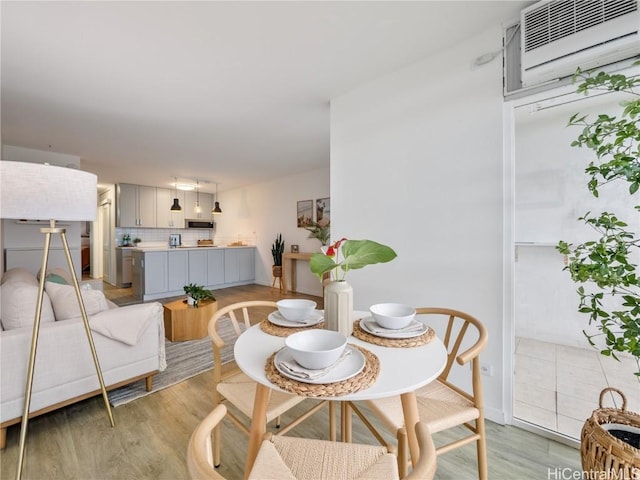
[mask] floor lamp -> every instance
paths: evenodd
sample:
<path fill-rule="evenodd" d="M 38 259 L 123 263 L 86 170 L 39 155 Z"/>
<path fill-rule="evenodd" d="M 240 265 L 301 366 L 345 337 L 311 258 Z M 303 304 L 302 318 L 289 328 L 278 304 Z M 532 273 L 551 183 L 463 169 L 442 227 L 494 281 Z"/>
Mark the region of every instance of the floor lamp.
<path fill-rule="evenodd" d="M 105 404 L 111 426 L 115 425 L 86 313 L 66 236 L 66 229 L 56 227 L 56 221 L 86 221 L 95 219 L 97 207 L 97 180 L 95 175 L 75 169 L 40 164 L 8 161 L 0 161 L 0 218 L 5 219 L 32 220 L 49 220 L 49 227 L 39 229 L 45 236 L 42 262 L 26 382 L 19 448 L 18 466 L 16 478 L 20 479 L 22 475 L 24 455 L 37 347 L 43 300 L 45 279 L 52 234 L 60 234 L 61 240 L 75 291 Z"/>

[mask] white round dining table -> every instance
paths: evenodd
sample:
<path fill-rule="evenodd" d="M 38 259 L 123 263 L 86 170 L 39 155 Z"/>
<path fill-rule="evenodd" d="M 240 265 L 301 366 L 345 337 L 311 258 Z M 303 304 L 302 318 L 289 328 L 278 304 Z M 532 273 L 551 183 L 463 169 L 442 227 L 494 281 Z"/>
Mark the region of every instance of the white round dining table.
<path fill-rule="evenodd" d="M 385 347 L 366 342 L 351 335 L 348 339 L 348 343 L 367 349 L 378 357 L 380 364 L 378 377 L 373 385 L 353 393 L 337 396 L 313 398 L 336 401 L 354 401 L 374 399 L 400 395 L 406 424 L 412 428 L 407 428 L 411 458 L 414 465 L 419 455 L 419 448 L 413 426 L 419 421 L 415 390 L 435 380 L 444 369 L 447 361 L 447 353 L 443 342 L 436 336 L 427 344 L 414 347 Z M 283 348 L 285 338 L 268 334 L 257 324 L 248 329 L 239 336 L 234 347 L 235 362 L 246 375 L 257 382 L 256 395 L 252 419 L 245 472 L 245 479 L 252 467 L 266 429 L 264 419 L 271 389 L 284 391 L 268 379 L 265 372 L 266 361 L 275 352 Z M 366 317 L 369 312 L 355 311 L 353 317 L 355 319 Z"/>

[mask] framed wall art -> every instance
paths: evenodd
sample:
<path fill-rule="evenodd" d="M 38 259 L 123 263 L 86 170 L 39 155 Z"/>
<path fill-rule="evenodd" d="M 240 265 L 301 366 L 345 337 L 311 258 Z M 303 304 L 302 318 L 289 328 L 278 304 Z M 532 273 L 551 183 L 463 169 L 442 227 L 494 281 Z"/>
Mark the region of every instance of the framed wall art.
<path fill-rule="evenodd" d="M 330 198 L 328 197 L 326 198 L 316 199 L 316 222 L 321 225 L 328 225 L 330 222 Z"/>
<path fill-rule="evenodd" d="M 304 200 L 297 202 L 297 226 L 301 228 L 308 226 L 312 223 L 313 219 L 313 200 Z"/>

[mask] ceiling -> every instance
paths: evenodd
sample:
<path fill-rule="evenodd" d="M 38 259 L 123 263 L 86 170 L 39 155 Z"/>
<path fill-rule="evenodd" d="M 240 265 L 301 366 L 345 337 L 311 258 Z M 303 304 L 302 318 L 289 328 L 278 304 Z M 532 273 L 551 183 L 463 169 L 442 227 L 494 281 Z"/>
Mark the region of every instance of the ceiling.
<path fill-rule="evenodd" d="M 205 2 L 27 2 L 1 1 L 1 103 L 3 144 L 81 156 L 83 169 L 96 173 L 101 183 L 124 182 L 160 186 L 172 184 L 174 177 L 199 179 L 204 191 L 224 190 L 329 166 L 329 99 L 477 34 L 495 24 L 516 19 L 520 10 L 531 2 L 508 1 L 318 2 Z"/>

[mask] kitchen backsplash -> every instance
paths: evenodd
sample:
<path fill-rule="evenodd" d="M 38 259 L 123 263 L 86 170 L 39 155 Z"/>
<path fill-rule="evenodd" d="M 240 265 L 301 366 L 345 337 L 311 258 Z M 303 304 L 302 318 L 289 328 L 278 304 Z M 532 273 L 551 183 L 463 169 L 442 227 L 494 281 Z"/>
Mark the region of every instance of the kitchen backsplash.
<path fill-rule="evenodd" d="M 174 229 L 142 228 L 138 229 L 134 228 L 122 228 L 118 227 L 116 230 L 116 245 L 120 247 L 123 243 L 122 239 L 125 234 L 130 234 L 131 242 L 136 238 L 140 238 L 142 242 L 165 242 L 169 245 L 169 234 L 181 234 L 181 240 L 183 245 L 196 245 L 198 240 L 210 239 L 214 240 L 214 245 L 218 245 L 225 246 L 230 244 L 239 242 L 245 245 L 256 246 L 256 235 L 244 235 L 240 234 L 232 236 L 216 236 L 214 230 L 200 229 Z"/>
<path fill-rule="evenodd" d="M 171 229 L 147 228 L 143 229 L 129 228 L 116 228 L 116 245 L 120 247 L 123 243 L 122 239 L 125 234 L 129 234 L 132 242 L 135 238 L 139 238 L 144 242 L 156 242 L 163 241 L 169 244 L 169 235 L 179 233 L 183 244 L 196 244 L 197 240 L 208 239 L 215 239 L 214 231 L 195 229 Z"/>

